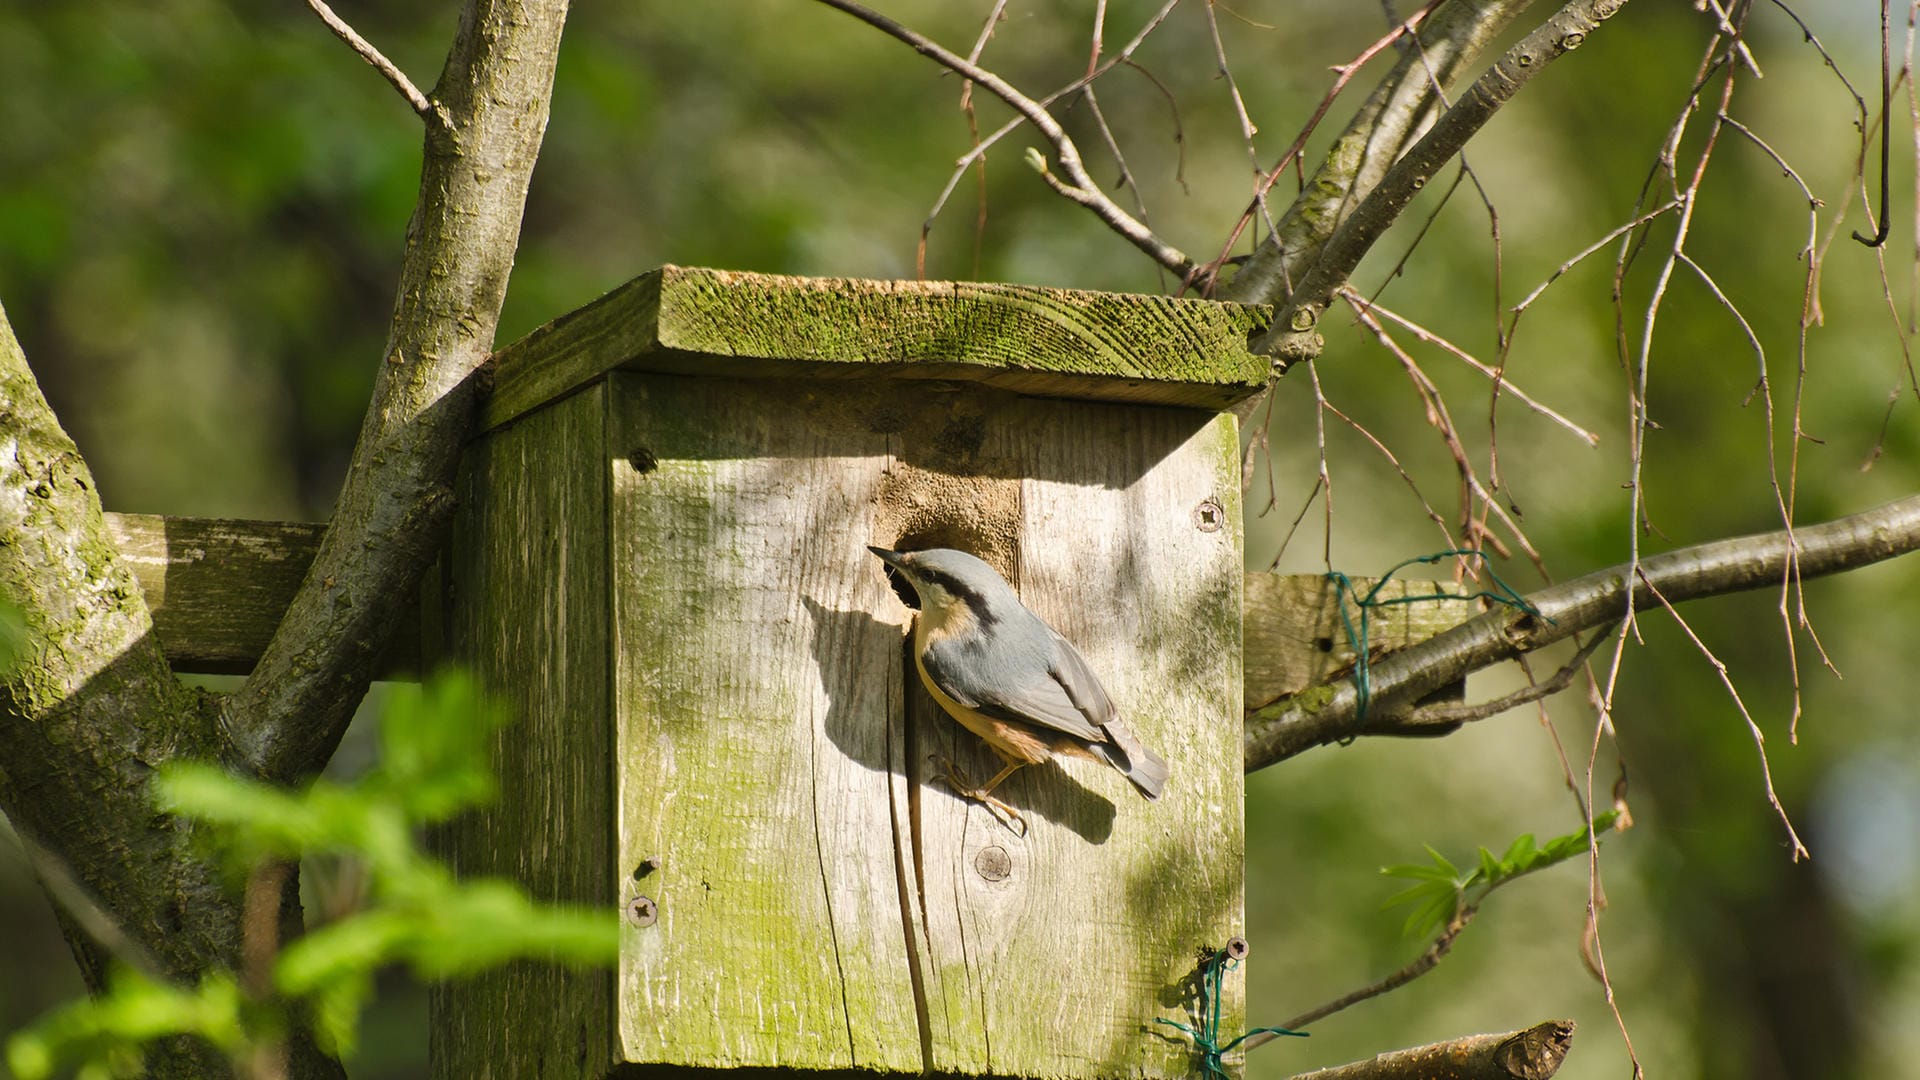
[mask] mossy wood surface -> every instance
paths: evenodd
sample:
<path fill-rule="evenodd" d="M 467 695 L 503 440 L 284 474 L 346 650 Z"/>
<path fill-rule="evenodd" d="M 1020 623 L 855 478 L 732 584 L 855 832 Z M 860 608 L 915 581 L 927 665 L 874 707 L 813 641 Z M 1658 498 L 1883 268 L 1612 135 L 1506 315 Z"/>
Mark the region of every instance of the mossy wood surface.
<path fill-rule="evenodd" d="M 1204 411 L 1048 401 L 970 387 L 732 380 L 621 373 L 610 377 L 617 873 L 659 906 L 653 926 L 629 928 L 617 992 L 620 1053 L 634 1062 L 1062 1077 L 1190 1075 L 1191 1051 L 1154 1018 L 1189 1020 L 1195 954 L 1242 932 L 1241 555 L 1235 420 Z M 1144 802 L 1117 772 L 1081 760 L 1024 769 L 999 789 L 1031 825 L 1023 838 L 933 781 L 929 755 L 947 754 L 982 779 L 995 763 L 975 739 L 936 711 L 904 662 L 908 612 L 865 545 L 929 546 L 965 542 L 1011 570 L 1024 599 L 1081 647 L 1142 739 L 1171 759 L 1172 779 L 1159 803 Z M 1241 1025 L 1240 981 L 1229 979 L 1225 1027 Z"/>
<path fill-rule="evenodd" d="M 171 666 L 178 671 L 243 674 L 250 671 L 284 615 L 316 552 L 324 525 L 308 523 L 195 518 L 109 513 L 105 517 L 116 546 L 138 581 L 153 616 L 155 634 Z M 411 672 L 417 665 L 417 635 L 410 627 L 398 635 L 381 663 L 387 673 Z"/>
<path fill-rule="evenodd" d="M 495 427 L 617 369 L 723 376 L 836 378 L 907 377 L 979 382 L 1024 394 L 1221 408 L 1250 395 L 1264 385 L 1270 365 L 1245 347 L 1250 334 L 1262 328 L 1267 309 L 1198 300 L 985 283 L 808 278 L 667 266 L 636 279 L 501 350 L 482 426 Z"/>
<path fill-rule="evenodd" d="M 1335 584 L 1323 575 L 1254 574 L 1245 575 L 1244 701 L 1248 709 L 1259 708 L 1281 698 L 1348 675 L 1356 666 L 1357 656 L 1348 639 Z M 1372 658 L 1424 640 L 1481 614 L 1479 602 L 1468 597 L 1473 590 L 1450 583 L 1394 578 L 1381 589 L 1368 619 L 1367 638 Z M 1360 614 L 1351 595 L 1345 598 L 1347 616 L 1358 633 Z M 1378 579 L 1354 578 L 1351 585 L 1363 595 L 1374 587 Z M 1405 603 L 1386 603 L 1410 597 L 1427 597 L 1448 593 L 1448 598 Z"/>
<path fill-rule="evenodd" d="M 460 472 L 458 517 L 450 550 L 428 594 L 447 606 L 442 621 L 451 657 L 472 667 L 516 713 L 495 747 L 501 794 L 495 805 L 436 832 L 435 846 L 461 876 L 517 879 L 539 900 L 588 904 L 614 913 L 622 901 L 611 860 L 614 813 L 611 803 L 608 558 L 604 389 L 595 387 L 469 448 Z M 612 985 L 605 972 L 575 973 L 542 964 L 518 963 L 478 976 L 435 986 L 430 1045 L 434 1076 L 444 1079 L 605 1076 L 612 1057 Z"/>

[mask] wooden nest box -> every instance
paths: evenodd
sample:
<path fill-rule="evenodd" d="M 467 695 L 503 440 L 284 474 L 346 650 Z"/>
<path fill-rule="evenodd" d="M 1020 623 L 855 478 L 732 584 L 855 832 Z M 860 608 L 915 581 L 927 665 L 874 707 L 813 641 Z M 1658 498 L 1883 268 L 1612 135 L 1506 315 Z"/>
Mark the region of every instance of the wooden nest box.
<path fill-rule="evenodd" d="M 503 349 L 481 429 L 462 466 L 456 527 L 431 604 L 443 654 L 478 671 L 520 714 L 501 739 L 502 799 L 442 838 L 459 872 L 516 877 L 538 897 L 623 912 L 618 970 L 582 973 L 527 963 L 436 993 L 435 1074 L 447 1078 L 665 1075 L 662 1068 L 762 1068 L 1074 1078 L 1191 1076 L 1196 1064 L 1187 1038 L 1155 1018 L 1194 1023 L 1196 956 L 1243 932 L 1242 545 L 1238 425 L 1226 408 L 1261 387 L 1268 368 L 1245 348 L 1257 311 L 1211 302 L 982 284 L 806 279 L 664 267 Z M 997 764 L 980 741 L 939 712 L 915 678 L 904 644 L 912 616 L 867 545 L 965 548 L 1000 569 L 1032 608 L 1081 648 L 1135 733 L 1172 763 L 1164 797 L 1149 804 L 1114 770 L 1075 759 L 1020 770 L 997 791 L 1030 825 L 1024 837 L 935 781 L 938 754 L 984 778 Z M 1222 1031 L 1241 1029 L 1239 976 L 1228 977 Z"/>

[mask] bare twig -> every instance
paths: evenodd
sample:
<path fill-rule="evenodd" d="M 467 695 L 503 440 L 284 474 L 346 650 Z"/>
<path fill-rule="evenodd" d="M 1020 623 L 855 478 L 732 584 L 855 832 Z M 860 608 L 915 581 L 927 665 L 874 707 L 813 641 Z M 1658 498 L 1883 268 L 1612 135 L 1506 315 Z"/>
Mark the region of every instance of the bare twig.
<path fill-rule="evenodd" d="M 1020 92 L 998 75 L 974 64 L 900 23 L 851 0 L 817 0 L 869 24 L 995 94 L 1033 125 L 1054 148 L 1054 158 L 1065 177 L 1057 176 L 1040 161 L 1036 167 L 1043 180 L 1060 195 L 1083 206 L 1160 265 L 1178 274 L 1184 282 L 1194 269 L 1191 259 L 1178 249 L 1160 239 L 1148 227 L 1109 198 L 1087 172 L 1077 145 L 1043 104 Z"/>
<path fill-rule="evenodd" d="M 423 118 L 436 122 L 445 130 L 452 131 L 452 122 L 447 112 L 422 93 L 398 67 L 333 11 L 324 0 L 307 0 L 308 5 L 330 30 L 387 80 L 407 101 L 414 111 Z"/>
<path fill-rule="evenodd" d="M 1881 0 L 1881 122 L 1880 143 L 1881 149 L 1879 222 L 1875 234 L 1870 237 L 1855 231 L 1852 235 L 1855 240 L 1871 248 L 1878 248 L 1884 244 L 1890 232 L 1890 109 L 1892 97 L 1890 46 L 1890 0 Z"/>
<path fill-rule="evenodd" d="M 1402 315 L 1363 298 L 1349 287 L 1343 287 L 1339 295 L 1358 311 L 1364 306 L 1365 310 L 1399 324 L 1424 342 L 1435 346 L 1455 357 L 1489 379 L 1499 379 L 1504 387 L 1504 392 L 1512 394 L 1532 410 L 1578 437 L 1590 447 L 1599 445 L 1599 436 L 1523 391 L 1499 370 L 1478 359 L 1440 335 Z"/>
<path fill-rule="evenodd" d="M 1666 610 L 1713 668 L 1734 702 L 1748 728 L 1758 752 L 1766 797 L 1785 829 L 1792 846 L 1792 859 L 1797 862 L 1809 855 L 1775 790 L 1765 746 L 1764 734 L 1752 717 L 1731 678 L 1728 668 L 1699 637 L 1654 584 L 1642 572 L 1641 578 L 1660 605 Z"/>
<path fill-rule="evenodd" d="M 1080 77 L 1037 101 L 1043 107 L 1047 107 L 1089 85 L 1116 65 L 1128 60 L 1144 41 L 1167 17 L 1180 0 L 1165 0 L 1164 4 L 1145 23 L 1132 39 L 1117 52 L 1102 62 L 1092 74 Z M 938 216 L 966 171 L 996 143 L 1026 123 L 1025 116 L 1015 116 L 983 138 L 976 135 L 972 149 L 954 162 L 954 170 L 927 215 L 928 229 L 932 220 Z"/>
<path fill-rule="evenodd" d="M 248 997 L 256 1002 L 269 1000 L 274 995 L 273 968 L 281 946 L 279 927 L 283 894 L 294 865 L 278 859 L 263 859 L 254 865 L 247 877 L 243 901 L 241 974 L 242 984 Z M 245 1063 L 246 1080 L 287 1080 L 289 1062 L 288 1047 L 284 1033 L 276 1033 L 259 1039 Z"/>
<path fill-rule="evenodd" d="M 977 180 L 976 211 L 973 241 L 973 274 L 978 277 L 988 216 L 986 160 L 982 152 L 977 159 Z M 968 57 L 970 61 L 978 61 L 1003 16 L 1007 0 L 997 0 L 985 20 Z M 981 144 L 977 112 L 973 103 L 973 82 L 963 79 L 959 106 L 967 122 L 970 140 L 977 149 Z M 926 257 L 929 238 L 934 222 L 933 215 L 923 221 L 916 251 L 916 276 L 924 281 L 926 274 Z"/>
<path fill-rule="evenodd" d="M 111 956 L 155 980 L 165 980 L 168 976 L 166 969 L 138 942 L 125 931 L 115 917 L 69 870 L 61 859 L 35 841 L 16 821 L 15 833 L 34 873 L 61 913 Z"/>

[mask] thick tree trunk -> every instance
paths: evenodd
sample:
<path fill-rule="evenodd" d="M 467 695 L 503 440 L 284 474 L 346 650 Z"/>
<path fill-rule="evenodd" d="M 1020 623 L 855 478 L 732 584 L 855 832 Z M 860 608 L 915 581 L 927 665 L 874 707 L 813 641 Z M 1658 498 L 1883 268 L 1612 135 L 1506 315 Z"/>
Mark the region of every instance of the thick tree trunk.
<path fill-rule="evenodd" d="M 241 935 L 239 898 L 192 843 L 193 828 L 155 810 L 148 789 L 157 768 L 179 758 L 223 761 L 265 777 L 290 780 L 315 773 L 329 758 L 371 679 L 385 639 L 439 542 L 447 519 L 451 474 L 471 422 L 476 375 L 488 357 L 517 242 L 527 188 L 544 132 L 566 0 L 469 0 L 430 112 L 420 199 L 410 227 L 391 336 L 345 489 L 309 577 L 245 689 L 226 702 L 181 687 L 158 646 L 142 591 L 116 553 L 88 468 L 41 394 L 10 327 L 0 312 L 0 588 L 26 618 L 32 653 L 0 681 L 0 805 L 34 848 L 90 983 L 99 986 L 103 953 L 186 983 L 213 967 L 236 967 Z M 228 1064 L 203 1047 L 176 1042 L 154 1047 L 153 1076 L 224 1076 Z M 339 1067 L 306 1043 L 295 1044 L 289 1067 L 294 1077 L 339 1076 Z M 282 934 L 298 933 L 299 914 L 290 899 L 283 912 Z"/>
<path fill-rule="evenodd" d="M 236 962 L 240 939 L 239 898 L 222 886 L 216 868 L 193 849 L 190 827 L 156 811 L 148 789 L 157 766 L 180 757 L 220 759 L 223 747 L 209 702 L 176 681 L 152 634 L 151 617 L 138 585 L 118 555 L 87 466 L 41 395 L 4 313 L 0 311 L 0 416 L 5 416 L 5 438 L 0 443 L 0 583 L 28 626 L 29 653 L 0 677 L 0 806 L 33 849 L 63 908 L 63 923 L 89 985 L 97 989 L 104 973 L 102 956 L 148 967 L 158 976 L 191 982 L 207 967 Z M 154 1055 L 155 1076 L 211 1076 L 224 1072 L 224 1061 L 194 1046 L 168 1046 Z"/>

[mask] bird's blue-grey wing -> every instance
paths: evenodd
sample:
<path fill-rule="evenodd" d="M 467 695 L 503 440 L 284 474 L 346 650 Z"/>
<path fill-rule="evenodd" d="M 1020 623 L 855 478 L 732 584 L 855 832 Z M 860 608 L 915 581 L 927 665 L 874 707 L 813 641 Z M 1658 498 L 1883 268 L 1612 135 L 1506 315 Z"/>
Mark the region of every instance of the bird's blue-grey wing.
<path fill-rule="evenodd" d="M 995 663 L 983 663 L 980 656 L 963 657 L 956 647 L 941 643 L 929 646 L 921 659 L 929 677 L 957 702 L 992 717 L 1053 729 L 1089 742 L 1100 742 L 1106 739 L 1095 718 L 1084 712 L 1076 700 L 1085 696 L 1084 685 L 1090 682 L 1110 716 L 1112 709 L 1082 660 L 1073 693 L 1060 681 L 1048 656 L 1035 652 L 998 656 Z M 992 672 L 993 682 L 982 677 L 982 672 Z"/>
<path fill-rule="evenodd" d="M 1063 637 L 1048 627 L 1054 647 L 1050 668 L 1053 678 L 1077 710 L 1094 725 L 1103 725 L 1115 719 L 1116 711 L 1105 689 L 1077 649 Z"/>
<path fill-rule="evenodd" d="M 1102 737 L 1094 746 L 1149 799 L 1158 799 L 1169 775 L 1168 763 L 1145 746 L 1121 720 L 1104 688 L 1076 648 L 1055 633 L 1055 678 L 1079 710 L 1100 727 Z"/>

